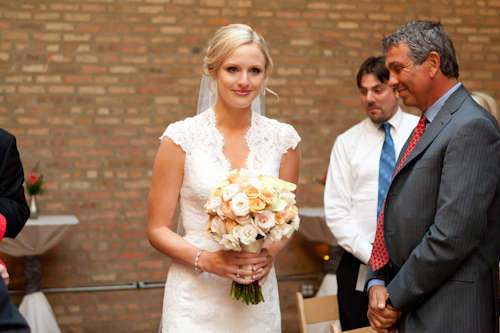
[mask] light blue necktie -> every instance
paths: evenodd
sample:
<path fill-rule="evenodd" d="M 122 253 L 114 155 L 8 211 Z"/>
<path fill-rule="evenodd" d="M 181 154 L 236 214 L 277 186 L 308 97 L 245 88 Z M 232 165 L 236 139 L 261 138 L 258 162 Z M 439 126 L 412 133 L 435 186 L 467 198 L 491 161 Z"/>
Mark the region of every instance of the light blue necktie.
<path fill-rule="evenodd" d="M 391 125 L 387 123 L 381 124 L 381 128 L 385 131 L 385 138 L 380 156 L 379 171 L 378 201 L 377 210 L 377 218 L 379 216 L 388 191 L 390 185 L 393 172 L 395 164 L 395 151 L 394 144 L 392 138 L 390 134 L 390 129 Z"/>

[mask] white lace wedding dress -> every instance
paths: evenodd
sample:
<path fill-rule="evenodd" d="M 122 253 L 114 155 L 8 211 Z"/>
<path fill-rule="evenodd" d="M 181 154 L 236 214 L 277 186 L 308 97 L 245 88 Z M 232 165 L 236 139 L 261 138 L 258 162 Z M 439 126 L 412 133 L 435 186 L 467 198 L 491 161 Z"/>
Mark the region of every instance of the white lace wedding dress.
<path fill-rule="evenodd" d="M 265 301 L 256 305 L 247 305 L 230 297 L 231 280 L 208 273 L 198 274 L 194 267 L 172 262 L 166 282 L 160 332 L 197 332 L 257 332 L 261 333 L 274 332 L 281 332 L 281 321 L 277 281 L 273 267 L 263 287 L 263 294 Z M 222 181 L 232 169 L 230 164 L 223 154 L 224 138 L 216 126 L 216 115 L 212 108 L 204 113 L 170 125 L 161 138 L 168 137 L 185 151 L 184 177 L 179 200 L 182 221 L 186 233 L 184 237 L 188 242 L 200 248 L 210 251 L 221 250 L 206 229 L 208 216 L 202 209 L 212 190 L 216 188 L 218 182 Z M 244 167 L 260 174 L 278 176 L 282 155 L 290 148 L 295 148 L 300 141 L 300 137 L 292 126 L 269 119 L 254 112 L 251 118 L 251 125 L 246 135 L 246 141 L 249 148 L 249 154 Z"/>

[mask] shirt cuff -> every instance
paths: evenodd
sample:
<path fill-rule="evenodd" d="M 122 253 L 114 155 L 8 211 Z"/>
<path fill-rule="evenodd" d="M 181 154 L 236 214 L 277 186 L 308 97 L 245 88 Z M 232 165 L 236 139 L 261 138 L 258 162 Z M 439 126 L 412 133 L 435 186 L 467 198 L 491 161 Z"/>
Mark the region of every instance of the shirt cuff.
<path fill-rule="evenodd" d="M 373 286 L 377 285 L 386 286 L 385 281 L 378 279 L 372 279 L 368 281 L 367 288 L 367 292 Z"/>

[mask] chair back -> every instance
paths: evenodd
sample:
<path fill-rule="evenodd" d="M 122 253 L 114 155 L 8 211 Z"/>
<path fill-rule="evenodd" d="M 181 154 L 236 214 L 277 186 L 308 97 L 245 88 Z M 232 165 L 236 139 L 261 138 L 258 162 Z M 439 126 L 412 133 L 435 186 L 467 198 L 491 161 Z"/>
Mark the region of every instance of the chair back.
<path fill-rule="evenodd" d="M 301 333 L 308 333 L 307 325 L 322 322 L 335 320 L 339 320 L 339 315 L 337 295 L 330 295 L 318 297 L 315 297 L 304 299 L 302 293 L 298 292 L 296 294 L 297 307 L 299 316 L 300 327 Z"/>

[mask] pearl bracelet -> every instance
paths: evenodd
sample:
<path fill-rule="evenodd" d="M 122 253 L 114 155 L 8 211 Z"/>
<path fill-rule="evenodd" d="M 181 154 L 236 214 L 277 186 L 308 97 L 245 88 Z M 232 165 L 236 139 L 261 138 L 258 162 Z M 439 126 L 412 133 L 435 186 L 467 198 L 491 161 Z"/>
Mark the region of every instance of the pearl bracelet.
<path fill-rule="evenodd" d="M 197 254 L 195 259 L 195 263 L 194 266 L 196 271 L 200 274 L 201 274 L 204 272 L 198 269 L 198 263 L 201 252 L 205 249 L 199 249 L 198 253 Z"/>

